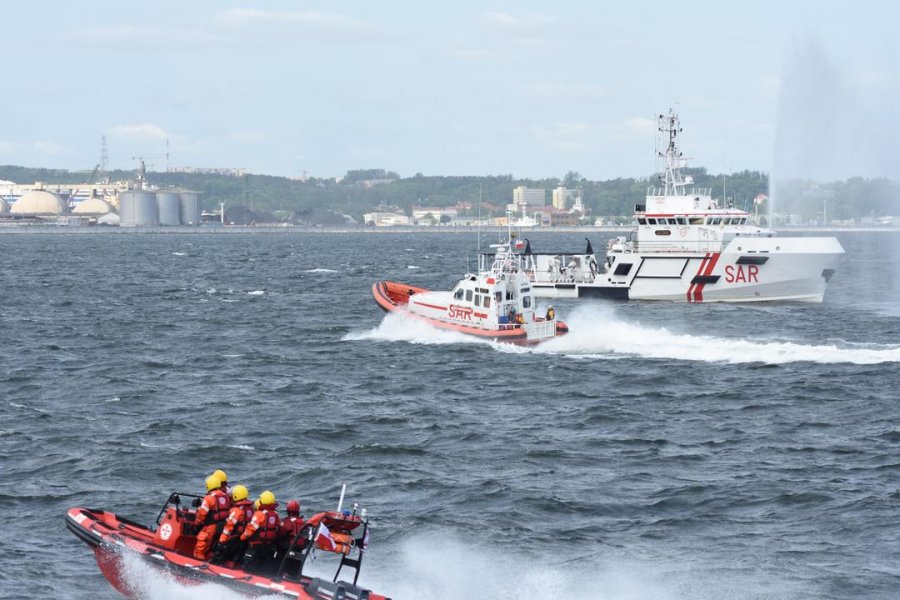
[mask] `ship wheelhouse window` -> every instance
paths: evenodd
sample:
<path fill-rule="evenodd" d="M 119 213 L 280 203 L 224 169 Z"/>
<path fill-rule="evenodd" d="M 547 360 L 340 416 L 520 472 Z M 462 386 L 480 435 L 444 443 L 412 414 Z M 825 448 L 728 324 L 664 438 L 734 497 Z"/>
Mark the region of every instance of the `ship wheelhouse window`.
<path fill-rule="evenodd" d="M 687 219 L 684 217 L 678 217 L 677 219 L 677 223 L 680 225 L 686 225 L 687 223 Z"/>
<path fill-rule="evenodd" d="M 668 220 L 668 224 L 671 225 L 677 225 L 677 219 L 673 218 L 669 218 Z"/>
<path fill-rule="evenodd" d="M 741 220 L 741 223 L 742 225 L 747 223 L 748 219 L 747 217 L 743 217 Z"/>
<path fill-rule="evenodd" d="M 454 299 L 457 300 L 462 300 L 464 297 L 465 290 L 461 288 L 458 288 L 454 294 Z"/>
<path fill-rule="evenodd" d="M 503 296 L 502 292 L 498 291 L 499 292 L 495 292 L 495 300 L 498 305 L 502 302 Z"/>
<path fill-rule="evenodd" d="M 474 304 L 477 308 L 481 306 L 481 300 L 482 296 L 480 294 L 476 294 L 474 298 Z"/>
<path fill-rule="evenodd" d="M 526 295 L 524 296 L 523 297 L 523 308 L 527 309 L 531 307 L 531 297 L 530 295 Z"/>
<path fill-rule="evenodd" d="M 466 290 L 466 301 L 468 302 L 472 302 L 473 300 L 473 292 L 470 288 L 469 290 Z"/>
<path fill-rule="evenodd" d="M 644 218 L 638 218 L 637 221 L 639 225 L 645 225 L 646 223 L 646 219 Z"/>
<path fill-rule="evenodd" d="M 483 300 L 483 304 L 484 308 L 490 308 L 491 304 L 491 297 L 489 296 L 485 296 Z"/>
<path fill-rule="evenodd" d="M 647 218 L 647 224 L 652 225 L 656 225 L 657 222 L 655 218 Z"/>
<path fill-rule="evenodd" d="M 692 225 L 703 225 L 704 223 L 704 218 L 702 217 L 690 217 L 689 222 Z"/>
<path fill-rule="evenodd" d="M 712 223 L 713 225 L 717 225 L 721 224 L 722 219 L 719 217 L 717 217 L 712 219 Z"/>

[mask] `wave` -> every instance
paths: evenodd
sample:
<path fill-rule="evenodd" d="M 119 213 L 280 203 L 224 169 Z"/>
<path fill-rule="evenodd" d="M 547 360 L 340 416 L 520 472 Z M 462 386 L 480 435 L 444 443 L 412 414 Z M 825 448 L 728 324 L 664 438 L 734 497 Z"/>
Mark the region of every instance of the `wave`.
<path fill-rule="evenodd" d="M 516 548 L 514 541 L 506 545 L 476 546 L 447 532 L 428 532 L 402 542 L 400 552 L 384 556 L 375 555 L 363 572 L 360 584 L 398 600 L 425 598 L 432 600 L 492 600 L 498 598 L 530 598 L 536 600 L 560 600 L 568 598 L 581 598 L 587 600 L 701 600 L 727 598 L 797 597 L 797 585 L 780 579 L 777 573 L 767 573 L 753 567 L 727 569 L 727 575 L 701 559 L 688 557 L 661 562 L 633 560 L 620 556 L 618 551 L 604 551 L 602 544 L 583 548 L 580 558 L 568 562 L 556 556 L 534 556 Z"/>
<path fill-rule="evenodd" d="M 372 340 L 377 341 L 404 341 L 417 344 L 433 344 L 437 345 L 456 344 L 473 344 L 492 345 L 493 342 L 483 340 L 461 333 L 437 328 L 420 319 L 410 316 L 401 310 L 387 314 L 379 325 L 371 330 L 359 332 L 351 332 L 345 335 L 342 339 L 346 341 Z"/>
<path fill-rule="evenodd" d="M 803 362 L 827 364 L 845 363 L 861 365 L 900 362 L 900 346 L 845 344 L 809 344 L 786 340 L 778 341 L 766 341 L 708 335 L 675 333 L 663 327 L 648 326 L 626 321 L 616 316 L 612 310 L 595 307 L 578 307 L 568 320 L 571 329 L 569 334 L 542 344 L 536 348 L 537 352 L 587 358 L 606 358 L 625 355 L 653 359 L 672 359 L 716 363 L 745 364 L 749 363 L 780 364 Z"/>
<path fill-rule="evenodd" d="M 338 273 L 338 271 L 336 270 L 324 268 L 316 268 L 312 269 L 306 270 L 303 272 L 308 273 L 330 273 L 328 274 Z"/>
<path fill-rule="evenodd" d="M 254 290 L 252 291 L 248 291 L 247 294 L 251 296 L 260 296 L 265 294 L 265 290 Z"/>
<path fill-rule="evenodd" d="M 758 567 L 719 569 L 714 565 L 693 563 L 687 558 L 658 562 L 631 560 L 602 554 L 602 546 L 586 550 L 581 559 L 563 562 L 557 558 L 531 556 L 509 544 L 506 548 L 476 546 L 447 531 L 432 531 L 421 533 L 400 543 L 400 548 L 374 547 L 376 554 L 365 563 L 359 582 L 361 586 L 397 600 L 492 600 L 498 598 L 531 598 L 535 600 L 559 600 L 576 597 L 588 600 L 701 600 L 725 598 L 797 597 L 802 583 L 785 581 L 776 573 L 761 572 Z M 183 585 L 130 553 L 121 557 L 124 582 L 135 597 L 147 600 L 236 600 L 245 597 L 218 584 Z M 816 586 L 807 582 L 805 592 L 814 591 Z M 325 576 L 317 568 L 314 575 Z M 269 599 L 283 596 L 262 596 Z"/>

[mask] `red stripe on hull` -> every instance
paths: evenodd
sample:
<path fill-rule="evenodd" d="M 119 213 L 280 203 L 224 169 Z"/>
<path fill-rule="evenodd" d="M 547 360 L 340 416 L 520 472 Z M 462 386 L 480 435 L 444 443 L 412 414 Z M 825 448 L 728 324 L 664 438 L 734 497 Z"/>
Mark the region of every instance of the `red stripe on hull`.
<path fill-rule="evenodd" d="M 713 253 L 713 254 L 707 265 L 707 267 L 702 276 L 709 276 L 715 267 L 721 253 Z M 700 283 L 696 288 L 694 293 L 695 297 L 694 302 L 703 302 L 703 297 L 702 293 L 706 283 Z"/>
<path fill-rule="evenodd" d="M 700 266 L 695 276 L 696 277 L 701 275 L 705 267 L 710 256 L 708 252 L 701 262 Z M 691 284 L 687 292 L 687 301 L 692 303 L 693 299 L 693 294 L 695 287 L 699 284 L 691 283 Z"/>

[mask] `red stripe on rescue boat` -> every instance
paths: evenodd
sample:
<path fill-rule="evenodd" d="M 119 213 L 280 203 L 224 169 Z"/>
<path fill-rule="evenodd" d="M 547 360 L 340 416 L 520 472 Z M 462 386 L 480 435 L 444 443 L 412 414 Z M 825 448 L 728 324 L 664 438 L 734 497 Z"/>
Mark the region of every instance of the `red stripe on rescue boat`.
<path fill-rule="evenodd" d="M 422 302 L 415 302 L 416 305 L 435 309 L 443 311 L 444 311 L 448 310 L 446 306 L 442 306 L 430 304 Z"/>
<path fill-rule="evenodd" d="M 716 265 L 719 257 L 722 253 L 714 253 L 708 263 L 703 275 L 708 277 L 712 272 Z M 703 297 L 702 293 L 706 284 L 701 282 L 696 288 L 694 294 L 695 298 L 695 302 L 703 302 Z"/>
<path fill-rule="evenodd" d="M 696 277 L 701 275 L 705 267 L 710 256 L 708 252 L 701 262 L 700 266 L 695 276 Z M 693 293 L 695 288 L 697 284 L 693 283 L 692 282 L 687 292 L 687 301 L 691 302 L 693 298 Z"/>
<path fill-rule="evenodd" d="M 480 313 L 476 312 L 475 311 L 474 316 L 485 319 L 489 316 L 488 315 L 484 313 Z"/>

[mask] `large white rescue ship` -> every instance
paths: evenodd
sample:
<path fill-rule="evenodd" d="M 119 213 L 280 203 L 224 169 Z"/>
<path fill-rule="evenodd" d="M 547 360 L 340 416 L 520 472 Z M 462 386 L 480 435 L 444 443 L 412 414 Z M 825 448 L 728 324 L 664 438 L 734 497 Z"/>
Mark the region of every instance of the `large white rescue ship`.
<path fill-rule="evenodd" d="M 660 156 L 665 159 L 664 187 L 649 190 L 645 204 L 635 206 L 636 227 L 627 238 L 623 236 L 609 240 L 605 259 L 597 260 L 589 242 L 583 254 L 534 253 L 527 247 L 523 256 L 534 296 L 548 298 L 603 297 L 621 299 L 699 302 L 796 301 L 822 302 L 826 287 L 844 251 L 837 239 L 832 237 L 777 237 L 774 231 L 751 223 L 750 214 L 732 207 L 720 207 L 709 189 L 688 188 L 694 181 L 680 171 L 688 165 L 677 145 L 677 136 L 682 131 L 677 114 L 671 111 L 668 115 L 659 115 L 659 131 L 667 135 L 668 147 Z"/>

